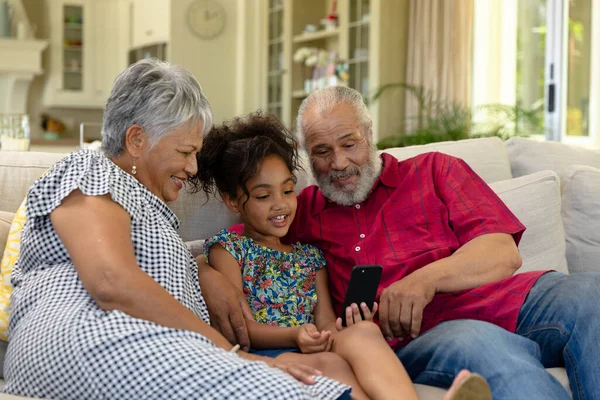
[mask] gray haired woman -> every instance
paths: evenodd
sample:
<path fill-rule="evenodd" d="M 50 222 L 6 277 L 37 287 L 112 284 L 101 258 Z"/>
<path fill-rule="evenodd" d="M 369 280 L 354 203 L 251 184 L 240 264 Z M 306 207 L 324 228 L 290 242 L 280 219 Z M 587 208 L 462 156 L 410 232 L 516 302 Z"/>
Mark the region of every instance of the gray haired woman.
<path fill-rule="evenodd" d="M 103 123 L 103 154 L 85 150 L 73 153 L 58 163 L 31 187 L 26 205 L 27 219 L 22 235 L 21 254 L 13 273 L 12 315 L 9 326 L 9 345 L 5 365 L 6 393 L 57 399 L 191 399 L 240 398 L 333 399 L 349 395 L 346 386 L 319 376 L 312 378 L 314 371 L 302 366 L 273 365 L 273 360 L 233 351 L 230 343 L 211 326 L 198 281 L 198 266 L 177 233 L 178 219 L 165 203 L 176 199 L 188 178 L 197 172 L 196 155 L 201 149 L 204 134 L 211 129 L 211 111 L 199 84 L 189 72 L 163 62 L 147 60 L 132 65 L 118 77 L 107 103 Z"/>

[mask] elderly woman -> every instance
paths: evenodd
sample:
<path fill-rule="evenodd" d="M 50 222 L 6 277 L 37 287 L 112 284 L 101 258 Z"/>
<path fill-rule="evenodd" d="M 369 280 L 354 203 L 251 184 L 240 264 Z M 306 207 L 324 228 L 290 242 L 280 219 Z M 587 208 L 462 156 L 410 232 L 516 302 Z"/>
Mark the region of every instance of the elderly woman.
<path fill-rule="evenodd" d="M 235 351 L 225 338 L 209 325 L 208 313 L 198 282 L 198 266 L 176 232 L 178 220 L 165 203 L 176 199 L 188 178 L 197 172 L 196 155 L 201 149 L 203 136 L 211 127 L 211 111 L 199 84 L 188 72 L 159 61 L 142 61 L 130 67 L 117 78 L 105 109 L 102 134 L 104 154 L 90 151 L 75 152 L 58 163 L 30 189 L 27 204 L 27 219 L 22 238 L 21 255 L 13 274 L 12 316 L 9 329 L 10 344 L 6 358 L 4 392 L 29 396 L 58 399 L 159 399 L 192 398 L 333 399 L 348 395 L 348 386 L 319 376 L 312 378 L 314 371 L 298 366 L 277 366 L 295 377 L 273 368 L 273 361 Z"/>

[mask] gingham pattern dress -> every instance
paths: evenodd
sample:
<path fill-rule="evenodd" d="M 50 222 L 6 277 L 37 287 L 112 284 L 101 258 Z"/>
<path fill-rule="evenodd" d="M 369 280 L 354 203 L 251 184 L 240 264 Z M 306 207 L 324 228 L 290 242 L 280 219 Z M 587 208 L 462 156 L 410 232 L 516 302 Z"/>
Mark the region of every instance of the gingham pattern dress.
<path fill-rule="evenodd" d="M 59 399 L 336 399 L 348 392 L 348 387 L 320 376 L 315 385 L 303 385 L 284 373 L 259 362 L 247 362 L 236 355 L 217 348 L 203 336 L 192 332 L 167 328 L 147 321 L 134 318 L 120 311 L 103 312 L 84 288 L 66 250 L 53 228 L 49 216 L 67 195 L 76 189 L 89 196 L 108 194 L 129 213 L 131 220 L 131 237 L 139 266 L 196 315 L 208 323 L 208 314 L 197 279 L 197 265 L 176 231 L 179 222 L 173 212 L 133 177 L 100 153 L 79 150 L 58 163 L 30 189 L 27 205 L 27 221 L 22 234 L 21 255 L 13 273 L 14 290 L 11 300 L 11 316 L 9 324 L 9 345 L 6 357 L 4 392 L 34 397 Z"/>

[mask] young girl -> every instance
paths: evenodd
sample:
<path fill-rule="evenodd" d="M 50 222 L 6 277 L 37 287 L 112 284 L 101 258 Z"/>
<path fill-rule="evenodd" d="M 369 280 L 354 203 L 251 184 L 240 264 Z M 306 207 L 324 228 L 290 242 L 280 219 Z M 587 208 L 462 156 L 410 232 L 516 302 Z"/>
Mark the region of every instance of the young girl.
<path fill-rule="evenodd" d="M 210 265 L 222 273 L 245 294 L 254 316 L 254 321 L 248 321 L 248 331 L 253 347 L 258 354 L 274 357 L 283 362 L 304 364 L 317 368 L 325 375 L 351 386 L 354 399 L 418 399 L 411 381 L 402 365 L 383 337 L 378 327 L 371 320 L 377 308 L 376 303 L 371 311 L 364 303 L 360 305 L 367 321 L 361 321 L 357 306 L 353 305 L 354 317 L 347 318 L 348 328 L 342 329 L 341 319 L 336 319 L 330 300 L 324 257 L 316 247 L 297 243 L 290 245 L 281 241 L 288 231 L 296 213 L 295 172 L 298 166 L 296 143 L 283 125 L 275 118 L 256 113 L 213 129 L 205 139 L 199 162 L 198 177 L 205 192 L 213 195 L 218 192 L 229 210 L 240 214 L 244 223 L 243 233 L 239 234 L 223 230 L 205 242 L 205 256 Z M 492 397 L 464 397 L 466 392 L 479 385 L 489 394 L 486 382 L 473 374 L 463 373 L 455 381 L 466 379 L 458 392 L 454 386 L 447 398 L 484 399 Z"/>

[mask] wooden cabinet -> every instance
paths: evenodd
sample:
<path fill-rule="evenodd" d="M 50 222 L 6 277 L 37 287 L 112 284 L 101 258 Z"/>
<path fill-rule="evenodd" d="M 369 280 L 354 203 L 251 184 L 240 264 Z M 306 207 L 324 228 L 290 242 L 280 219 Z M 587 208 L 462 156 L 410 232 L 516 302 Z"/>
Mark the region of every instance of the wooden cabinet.
<path fill-rule="evenodd" d="M 133 18 L 132 47 L 135 48 L 143 47 L 147 45 L 169 41 L 170 17 L 170 0 L 134 0 L 133 5 Z"/>
<path fill-rule="evenodd" d="M 92 108 L 103 108 L 116 76 L 127 67 L 130 32 L 130 4 L 128 0 L 49 0 L 50 20 L 50 61 L 43 102 L 46 107 Z"/>

